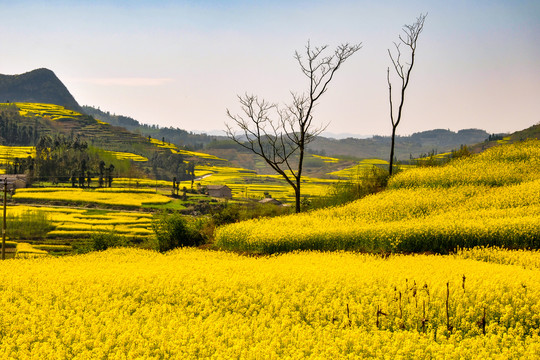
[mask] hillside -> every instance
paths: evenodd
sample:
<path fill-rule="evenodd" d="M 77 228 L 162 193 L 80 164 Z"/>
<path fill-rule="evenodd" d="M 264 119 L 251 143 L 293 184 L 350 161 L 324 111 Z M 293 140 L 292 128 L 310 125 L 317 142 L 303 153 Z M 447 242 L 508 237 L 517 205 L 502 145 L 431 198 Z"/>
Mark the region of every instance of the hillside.
<path fill-rule="evenodd" d="M 478 153 L 497 145 L 517 142 L 522 141 L 526 139 L 540 139 L 540 122 L 530 127 L 510 134 L 490 136 L 486 141 L 476 144 L 470 147 L 470 150 L 475 153 Z"/>
<path fill-rule="evenodd" d="M 350 250 L 366 252 L 423 252 L 427 251 L 445 253 L 453 251 L 458 247 L 489 246 L 504 246 L 510 248 L 540 248 L 540 199 L 538 195 L 540 188 L 540 141 L 535 139 L 493 147 L 481 153 L 452 161 L 443 166 L 413 168 L 399 173 L 390 179 L 387 190 L 343 206 L 304 213 L 293 216 L 251 221 L 228 225 L 219 229 L 216 234 L 216 245 L 222 249 L 263 253 L 270 253 L 300 250 Z"/>
<path fill-rule="evenodd" d="M 61 106 L 82 113 L 82 109 L 66 87 L 51 70 L 42 68 L 18 75 L 6 75 L 0 74 L 0 102 L 23 102 L 53 104 Z"/>
<path fill-rule="evenodd" d="M 12 104 L 18 110 L 19 114 L 12 115 L 8 113 L 3 114 L 5 117 L 12 116 L 18 116 L 23 121 L 39 124 L 39 134 L 62 134 L 68 136 L 79 135 L 80 138 L 87 141 L 93 145 L 108 150 L 123 151 L 128 150 L 139 149 L 139 152 L 155 148 L 145 137 L 128 131 L 121 127 L 116 127 L 111 125 L 97 120 L 90 116 L 74 111 L 68 109 L 62 106 L 47 104 L 18 102 Z M 10 109 L 9 104 L 1 104 L 3 109 Z"/>
<path fill-rule="evenodd" d="M 143 171 L 147 176 L 151 174 L 155 178 L 171 180 L 175 177 L 183 178 L 187 165 L 184 160 L 192 161 L 195 156 L 188 153 L 180 153 L 175 145 L 150 137 L 146 137 L 119 127 L 97 120 L 90 116 L 73 111 L 57 105 L 30 103 L 16 103 L 4 104 L 0 103 L 0 144 L 19 145 L 36 145 L 41 141 L 41 137 L 49 138 L 48 142 L 55 143 L 82 141 L 91 147 L 89 152 L 95 154 L 99 153 L 99 157 L 109 163 L 118 156 L 112 155 L 116 152 L 129 153 L 128 158 L 144 158 L 148 161 L 130 162 L 126 160 L 125 154 L 121 156 L 124 164 L 115 163 L 116 171 L 120 171 L 119 164 L 127 173 L 121 175 L 126 176 Z M 70 170 L 63 167 L 55 167 L 63 173 L 62 177 L 65 178 Z M 62 153 L 56 159 L 63 158 L 65 151 L 59 149 Z M 213 159 L 205 159 L 205 163 L 212 163 Z M 52 149 L 54 146 L 47 145 L 46 148 Z M 107 151 L 112 152 L 110 156 L 106 155 Z M 99 162 L 95 155 L 94 162 Z M 24 125 L 14 127 L 19 123 Z"/>
<path fill-rule="evenodd" d="M 103 111 L 98 108 L 84 105 L 82 110 L 87 114 L 95 118 L 112 125 L 122 127 L 132 132 L 139 133 L 146 137 L 151 136 L 151 137 L 192 149 L 201 149 L 211 142 L 221 139 L 225 139 L 225 137 L 211 136 L 204 134 L 196 134 L 179 128 L 167 127 L 161 127 L 157 125 L 142 124 L 138 121 L 128 116 L 112 114 L 107 111 Z"/>

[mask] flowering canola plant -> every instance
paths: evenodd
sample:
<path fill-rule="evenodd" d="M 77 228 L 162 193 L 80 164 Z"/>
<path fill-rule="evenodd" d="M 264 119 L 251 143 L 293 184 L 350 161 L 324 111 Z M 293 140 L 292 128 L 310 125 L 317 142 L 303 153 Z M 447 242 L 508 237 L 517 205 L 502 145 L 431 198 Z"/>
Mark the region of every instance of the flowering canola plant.
<path fill-rule="evenodd" d="M 141 155 L 126 152 L 110 151 L 105 150 L 104 153 L 109 154 L 115 158 L 119 160 L 131 160 L 137 162 L 145 162 L 149 159 Z"/>
<path fill-rule="evenodd" d="M 520 183 L 540 178 L 539 170 L 540 166 L 540 140 L 529 140 L 523 142 L 493 147 L 477 155 L 454 160 L 444 166 L 425 168 L 413 168 L 398 174 L 389 180 L 389 188 L 418 187 L 449 187 L 465 185 L 476 185 L 501 186 Z"/>
<path fill-rule="evenodd" d="M 11 161 L 15 158 L 23 159 L 29 156 L 34 157 L 35 155 L 35 147 L 31 146 L 6 146 L 0 145 L 0 162 Z"/>
<path fill-rule="evenodd" d="M 54 121 L 64 119 L 69 119 L 73 118 L 82 117 L 82 114 L 68 109 L 62 106 L 52 104 L 34 103 L 14 103 L 19 108 L 19 112 L 21 116 L 30 117 L 32 116 L 47 117 Z"/>
<path fill-rule="evenodd" d="M 2 320 L 0 354 L 2 358 L 24 359 L 35 358 L 111 359 L 158 358 L 196 359 L 201 358 L 229 359 L 378 358 L 534 358 L 540 351 L 540 270 L 474 260 L 458 256 L 392 256 L 385 258 L 367 254 L 304 252 L 257 258 L 226 253 L 183 248 L 166 254 L 136 249 L 116 249 L 69 257 L 8 260 L 0 263 L 0 316 Z"/>
<path fill-rule="evenodd" d="M 481 245 L 493 245 L 514 248 L 540 248 L 540 141 L 536 140 L 493 148 L 477 156 L 454 162 L 439 168 L 422 168 L 405 171 L 390 180 L 389 190 L 362 199 L 344 206 L 270 219 L 258 219 L 229 225 L 216 229 L 216 245 L 224 249 L 269 253 L 297 250 L 349 250 L 393 252 L 435 251 L 444 253 L 460 247 L 471 247 Z"/>
<path fill-rule="evenodd" d="M 121 189 L 110 190 L 109 188 L 88 190 L 77 188 L 54 188 L 30 188 L 18 189 L 16 193 L 13 197 L 14 199 L 35 200 L 54 200 L 70 202 L 94 203 L 130 207 L 140 207 L 146 204 L 165 204 L 172 200 L 165 196 L 146 189 L 135 189 L 131 190 Z"/>
<path fill-rule="evenodd" d="M 27 212 L 45 212 L 55 227 L 55 229 L 47 233 L 47 239 L 77 237 L 88 237 L 93 233 L 97 231 L 114 231 L 116 234 L 128 237 L 146 238 L 152 234 L 151 228 L 152 218 L 152 214 L 109 210 L 100 210 L 97 215 L 91 210 L 54 207 L 40 207 L 19 205 L 17 206 L 9 206 L 7 209 L 8 213 L 15 216 L 19 216 Z"/>

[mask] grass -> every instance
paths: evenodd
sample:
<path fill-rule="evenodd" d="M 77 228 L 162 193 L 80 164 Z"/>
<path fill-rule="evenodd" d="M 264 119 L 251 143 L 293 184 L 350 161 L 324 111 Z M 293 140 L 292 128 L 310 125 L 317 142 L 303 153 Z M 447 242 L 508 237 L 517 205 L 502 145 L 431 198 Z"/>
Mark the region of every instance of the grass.
<path fill-rule="evenodd" d="M 45 237 L 48 232 L 52 231 L 55 227 L 49 217 L 44 211 L 36 210 L 27 210 L 16 214 L 9 213 L 7 216 L 7 233 L 10 239 L 36 239 Z"/>
<path fill-rule="evenodd" d="M 378 159 L 365 159 L 360 161 L 356 165 L 340 170 L 329 173 L 329 175 L 337 176 L 341 178 L 354 179 L 358 178 L 364 174 L 366 170 L 368 170 L 374 166 L 388 166 L 388 162 L 384 160 Z"/>

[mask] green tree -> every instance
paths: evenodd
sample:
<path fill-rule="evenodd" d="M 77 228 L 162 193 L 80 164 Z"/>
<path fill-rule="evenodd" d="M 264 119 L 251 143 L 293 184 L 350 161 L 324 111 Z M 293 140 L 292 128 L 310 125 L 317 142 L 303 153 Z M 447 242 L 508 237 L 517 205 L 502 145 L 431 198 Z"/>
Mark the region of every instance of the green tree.
<path fill-rule="evenodd" d="M 178 213 L 174 213 L 170 214 L 166 213 L 162 213 L 155 216 L 152 227 L 158 241 L 159 247 L 159 251 L 164 252 L 178 247 L 187 246 L 196 246 L 203 243 L 204 239 L 201 233 L 193 221 L 188 221 L 185 217 Z"/>

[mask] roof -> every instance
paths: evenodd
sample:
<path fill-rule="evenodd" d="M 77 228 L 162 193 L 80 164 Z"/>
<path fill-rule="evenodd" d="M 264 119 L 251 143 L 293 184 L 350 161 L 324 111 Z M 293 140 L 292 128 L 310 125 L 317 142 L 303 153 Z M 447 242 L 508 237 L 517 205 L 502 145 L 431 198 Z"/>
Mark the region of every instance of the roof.
<path fill-rule="evenodd" d="M 17 188 L 26 187 L 27 178 L 26 174 L 4 174 L 0 175 L 0 189 L 3 189 L 5 179 L 6 180 L 7 180 L 8 189 L 9 189 L 13 187 Z"/>
<path fill-rule="evenodd" d="M 207 185 L 207 189 L 210 190 L 214 190 L 227 189 L 231 189 L 226 185 Z"/>
<path fill-rule="evenodd" d="M 279 201 L 273 198 L 267 198 L 260 200 L 259 203 L 265 204 L 269 203 L 277 205 L 281 205 L 282 203 Z"/>
<path fill-rule="evenodd" d="M 27 180 L 27 175 L 25 174 L 3 174 L 1 175 L 0 176 L 0 185 L 3 184 L 5 179 L 6 179 L 8 183 L 11 183 L 15 181 L 16 180 L 21 180 L 26 182 Z"/>

